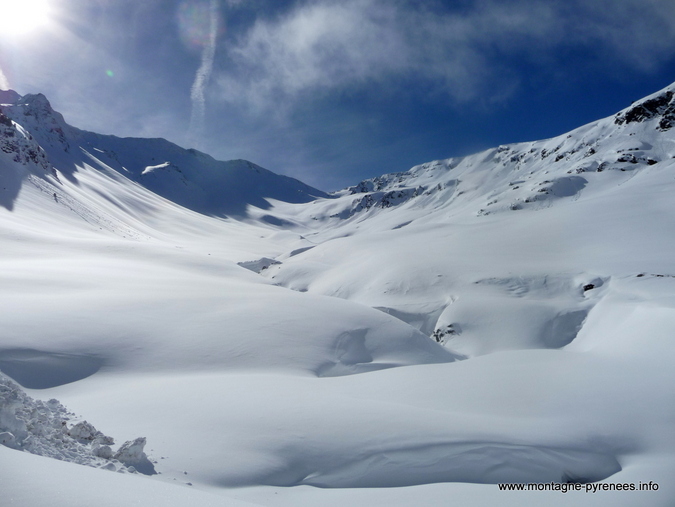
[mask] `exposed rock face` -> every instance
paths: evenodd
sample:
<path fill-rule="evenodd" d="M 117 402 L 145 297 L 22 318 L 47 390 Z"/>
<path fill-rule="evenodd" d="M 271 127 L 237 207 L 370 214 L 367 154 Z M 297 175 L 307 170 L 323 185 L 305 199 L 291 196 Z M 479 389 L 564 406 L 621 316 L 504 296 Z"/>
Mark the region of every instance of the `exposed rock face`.
<path fill-rule="evenodd" d="M 77 130 L 67 125 L 62 115 L 53 109 L 47 98 L 42 94 L 28 94 L 22 97 L 17 95 L 7 98 L 14 98 L 11 102 L 0 105 L 0 112 L 18 124 L 32 137 L 36 137 L 38 142 L 43 148 L 52 147 L 68 152 L 71 147 L 67 137 L 73 138 L 77 136 Z"/>
<path fill-rule="evenodd" d="M 45 152 L 42 148 L 28 132 L 14 122 L 0 110 L 0 150 L 11 157 L 14 162 L 24 165 L 33 164 L 47 171 L 51 171 L 51 165 Z"/>
<path fill-rule="evenodd" d="M 614 122 L 618 125 L 622 125 L 637 122 L 639 123 L 661 117 L 657 129 L 661 131 L 668 131 L 675 123 L 675 102 L 673 99 L 675 95 L 673 91 L 669 90 L 654 98 L 646 100 L 636 105 L 624 113 L 616 116 Z"/>

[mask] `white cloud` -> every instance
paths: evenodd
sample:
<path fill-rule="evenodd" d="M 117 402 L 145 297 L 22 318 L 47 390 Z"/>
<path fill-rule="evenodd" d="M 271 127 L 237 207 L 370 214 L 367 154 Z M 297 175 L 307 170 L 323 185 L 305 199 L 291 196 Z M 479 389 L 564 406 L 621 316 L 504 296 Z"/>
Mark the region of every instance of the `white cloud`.
<path fill-rule="evenodd" d="M 0 67 L 0 90 L 8 90 L 10 89 L 10 85 L 8 80 Z"/>
<path fill-rule="evenodd" d="M 447 11 L 431 2 L 423 5 L 403 0 L 316 0 L 299 4 L 283 16 L 272 20 L 260 19 L 229 50 L 232 65 L 218 77 L 221 98 L 232 103 L 244 103 L 260 110 L 292 104 L 309 96 L 368 85 L 378 86 L 384 89 L 416 79 L 432 92 L 446 94 L 451 100 L 468 101 L 480 96 L 502 97 L 517 84 L 517 78 L 509 74 L 506 60 L 515 58 L 532 63 L 545 62 L 550 66 L 571 64 L 559 61 L 556 55 L 561 48 L 579 49 L 600 61 L 649 69 L 670 56 L 675 37 L 675 8 L 670 0 L 607 0 L 554 2 L 539 0 L 476 0 L 463 10 Z"/>
<path fill-rule="evenodd" d="M 232 49 L 231 53 L 237 69 L 221 77 L 221 84 L 231 100 L 236 101 L 243 93 L 248 100 L 261 104 L 300 94 L 307 90 L 328 89 L 374 79 L 387 72 L 404 69 L 407 49 L 399 33 L 391 29 L 397 13 L 393 6 L 383 5 L 367 0 L 349 0 L 345 2 L 315 3 L 297 9 L 284 18 L 275 22 L 258 21 L 237 47 Z M 404 58 L 393 58 L 397 53 Z"/>

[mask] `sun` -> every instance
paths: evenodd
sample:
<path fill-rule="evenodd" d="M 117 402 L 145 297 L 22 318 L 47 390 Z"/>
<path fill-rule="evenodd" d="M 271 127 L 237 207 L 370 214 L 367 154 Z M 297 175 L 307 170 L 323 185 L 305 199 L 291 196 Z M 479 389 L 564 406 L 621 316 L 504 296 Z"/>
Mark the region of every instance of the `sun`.
<path fill-rule="evenodd" d="M 7 36 L 15 36 L 29 33 L 39 28 L 46 23 L 49 17 L 49 0 L 0 0 L 0 34 Z"/>

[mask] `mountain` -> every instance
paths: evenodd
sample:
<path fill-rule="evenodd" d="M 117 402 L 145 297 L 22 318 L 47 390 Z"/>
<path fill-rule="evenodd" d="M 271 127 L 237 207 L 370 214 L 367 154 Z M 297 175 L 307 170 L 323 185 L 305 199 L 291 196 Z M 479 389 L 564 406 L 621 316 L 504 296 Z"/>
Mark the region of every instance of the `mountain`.
<path fill-rule="evenodd" d="M 347 219 L 372 210 L 393 208 L 408 203 L 407 209 L 458 209 L 469 206 L 481 215 L 511 211 L 548 207 L 561 198 L 574 198 L 611 185 L 618 178 L 629 179 L 648 166 L 669 161 L 675 154 L 671 146 L 671 129 L 675 123 L 675 87 L 671 86 L 632 105 L 614 116 L 582 127 L 562 136 L 547 140 L 500 146 L 472 156 L 435 161 L 417 166 L 406 172 L 388 174 L 363 181 L 338 193 L 343 205 L 330 204 L 330 216 L 317 216 L 322 220 L 329 218 Z M 616 172 L 626 172 L 624 176 L 617 176 Z"/>
<path fill-rule="evenodd" d="M 163 139 L 122 138 L 83 131 L 67 125 L 60 113 L 54 111 L 43 94 L 21 96 L 14 91 L 0 92 L 0 116 L 3 120 L 3 152 L 14 155 L 12 160 L 22 164 L 43 165 L 52 175 L 34 172 L 37 176 L 47 176 L 48 181 L 58 180 L 59 175 L 76 183 L 79 168 L 86 165 L 99 170 L 120 174 L 159 195 L 182 206 L 204 214 L 219 216 L 230 215 L 245 216 L 248 205 L 264 208 L 270 207 L 266 198 L 295 203 L 308 202 L 328 195 L 295 179 L 275 174 L 248 161 L 238 160 L 222 162 L 196 150 L 182 148 Z M 20 187 L 20 182 L 13 176 L 10 190 L 4 197 L 3 206 L 11 207 Z"/>
<path fill-rule="evenodd" d="M 613 115 L 552 139 L 502 146 L 466 157 L 436 161 L 364 181 L 328 196 L 286 179 L 289 187 L 272 196 L 265 182 L 282 178 L 244 163 L 223 163 L 160 140 L 129 140 L 83 132 L 67 125 L 42 96 L 2 95 L 0 173 L 5 191 L 0 212 L 0 316 L 0 442 L 0 486 L 10 505 L 80 504 L 209 505 L 434 505 L 671 506 L 675 500 L 675 459 L 672 332 L 675 327 L 675 271 L 671 230 L 675 230 L 675 84 Z M 499 483 L 538 483 L 532 490 L 502 491 Z M 229 176 L 244 197 L 215 183 Z"/>

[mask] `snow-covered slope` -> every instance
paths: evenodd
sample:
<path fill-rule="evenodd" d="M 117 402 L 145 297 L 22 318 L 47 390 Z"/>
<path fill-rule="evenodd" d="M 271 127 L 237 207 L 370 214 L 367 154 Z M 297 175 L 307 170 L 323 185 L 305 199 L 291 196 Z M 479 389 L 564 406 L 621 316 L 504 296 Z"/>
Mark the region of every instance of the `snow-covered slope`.
<path fill-rule="evenodd" d="M 315 224 L 313 233 L 303 234 L 318 246 L 283 260 L 265 272 L 286 287 L 354 300 L 398 314 L 441 341 L 452 338 L 452 348 L 469 355 L 507 348 L 564 346 L 571 341 L 612 276 L 672 272 L 668 251 L 671 239 L 664 233 L 674 219 L 669 194 L 675 162 L 675 133 L 664 125 L 674 93 L 668 88 L 617 114 L 553 139 L 499 147 L 475 155 L 419 165 L 404 173 L 391 174 L 363 182 L 337 194 L 337 198 L 302 208 L 306 224 Z M 486 298 L 506 296 L 514 308 L 485 307 Z M 657 110 L 652 116 L 634 114 L 653 103 L 664 103 L 662 116 Z M 541 316 L 536 331 L 522 327 L 534 325 L 533 312 Z M 417 310 L 413 301 L 425 301 Z"/>
<path fill-rule="evenodd" d="M 482 216 L 507 211 L 543 209 L 562 199 L 578 199 L 580 195 L 601 191 L 628 180 L 649 166 L 670 161 L 675 155 L 675 143 L 671 129 L 675 123 L 675 87 L 671 86 L 630 106 L 616 115 L 579 128 L 567 134 L 547 140 L 500 146 L 471 156 L 436 161 L 416 166 L 406 172 L 389 174 L 363 181 L 336 194 L 338 199 L 323 206 L 320 211 L 312 209 L 314 219 L 335 225 L 341 220 L 357 221 L 395 208 L 422 210 L 421 215 L 442 209 L 455 214 L 467 210 Z"/>
<path fill-rule="evenodd" d="M 4 120 L 4 143 L 12 151 L 2 148 L 7 153 L 15 153 L 10 141 L 24 138 L 20 135 L 13 135 L 11 121 L 19 125 L 30 141 L 42 148 L 36 150 L 41 159 L 53 167 L 53 175 L 56 179 L 59 174 L 77 183 L 79 169 L 85 165 L 101 170 L 111 170 L 184 207 L 206 214 L 219 216 L 228 215 L 245 216 L 249 205 L 261 208 L 269 207 L 268 198 L 295 203 L 307 202 L 319 197 L 326 197 L 325 193 L 292 178 L 278 175 L 245 160 L 222 162 L 193 149 L 186 150 L 163 139 L 121 138 L 78 130 L 66 124 L 62 116 L 53 110 L 47 99 L 42 94 L 21 96 L 12 91 L 0 93 L 0 111 Z M 27 147 L 19 151 L 24 160 L 32 154 L 31 148 Z"/>
<path fill-rule="evenodd" d="M 222 499 L 268 505 L 434 505 L 671 506 L 674 501 L 675 446 L 671 333 L 675 330 L 675 270 L 671 232 L 675 227 L 675 130 L 673 126 L 674 85 L 612 116 L 550 140 L 504 146 L 471 156 L 419 165 L 406 172 L 368 180 L 330 196 L 243 162 L 222 163 L 159 140 L 120 139 L 83 132 L 68 126 L 42 97 L 2 93 L 0 173 L 4 190 L 0 212 L 0 316 L 0 370 L 23 386 L 1 380 L 0 435 L 12 449 L 0 448 L 0 489 L 11 505 L 90 505 L 94 488 L 106 500 L 119 491 L 145 505 L 218 504 Z M 155 476 L 132 474 L 114 446 L 105 457 L 73 427 L 84 418 L 101 431 L 146 454 Z M 497 482 L 579 483 L 581 491 L 500 491 Z M 16 449 L 124 472 L 93 470 L 22 453 Z M 624 483 L 639 490 L 616 490 Z"/>

